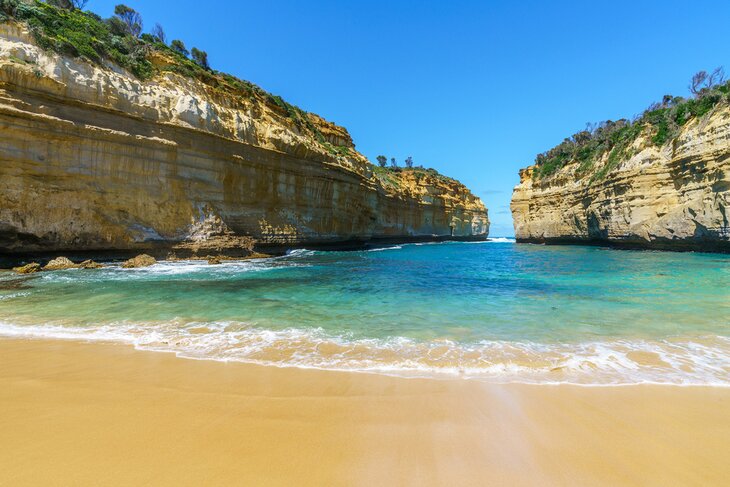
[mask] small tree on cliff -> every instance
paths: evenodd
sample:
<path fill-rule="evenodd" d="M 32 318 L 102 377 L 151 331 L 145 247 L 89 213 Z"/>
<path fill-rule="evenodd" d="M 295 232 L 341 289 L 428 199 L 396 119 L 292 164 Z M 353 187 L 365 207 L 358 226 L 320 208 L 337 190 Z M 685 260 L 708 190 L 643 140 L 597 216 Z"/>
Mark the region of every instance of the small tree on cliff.
<path fill-rule="evenodd" d="M 185 57 L 189 57 L 189 52 L 186 47 L 182 40 L 178 40 L 180 39 L 176 39 L 171 42 L 171 48 L 178 53 Z"/>
<path fill-rule="evenodd" d="M 157 22 L 152 30 L 151 34 L 158 39 L 161 43 L 165 44 L 167 43 L 166 39 L 166 35 L 162 26 L 158 23 Z"/>
<path fill-rule="evenodd" d="M 378 155 L 376 158 L 379 166 L 382 167 L 386 167 L 387 163 L 387 157 L 383 155 Z"/>
<path fill-rule="evenodd" d="M 413 166 L 413 160 L 411 156 L 408 156 L 405 160 L 405 164 L 407 168 L 412 168 Z"/>
<path fill-rule="evenodd" d="M 115 7 L 115 14 L 126 26 L 127 33 L 131 34 L 134 37 L 139 37 L 142 31 L 143 25 L 142 16 L 135 10 L 123 4 L 120 4 Z"/>
<path fill-rule="evenodd" d="M 191 54 L 194 62 L 204 69 L 210 69 L 208 61 L 208 56 L 207 52 L 200 50 L 195 47 L 192 47 Z"/>
<path fill-rule="evenodd" d="M 390 162 L 391 162 L 391 168 L 397 168 L 398 166 L 396 159 L 393 157 Z"/>
<path fill-rule="evenodd" d="M 692 77 L 689 87 L 690 92 L 695 95 L 700 95 L 703 91 L 711 89 L 724 82 L 725 80 L 725 74 L 722 67 L 717 67 L 712 73 L 708 73 L 704 70 L 697 73 Z"/>

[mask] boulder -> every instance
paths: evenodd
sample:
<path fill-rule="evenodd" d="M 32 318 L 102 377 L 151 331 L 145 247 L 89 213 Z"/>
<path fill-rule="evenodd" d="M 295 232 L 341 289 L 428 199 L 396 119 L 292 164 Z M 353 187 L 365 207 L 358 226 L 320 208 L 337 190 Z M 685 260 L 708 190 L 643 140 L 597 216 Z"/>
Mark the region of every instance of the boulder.
<path fill-rule="evenodd" d="M 37 263 L 33 262 L 23 266 L 13 268 L 13 272 L 14 271 L 19 274 L 28 274 L 35 273 L 41 271 L 41 265 Z"/>
<path fill-rule="evenodd" d="M 132 268 L 147 267 L 156 264 L 156 259 L 149 255 L 145 254 L 141 254 L 124 262 L 122 266 L 124 268 Z"/>
<path fill-rule="evenodd" d="M 86 260 L 77 265 L 79 268 L 84 269 L 96 269 L 105 267 L 103 265 L 92 260 Z"/>
<path fill-rule="evenodd" d="M 79 267 L 71 261 L 71 260 L 65 257 L 61 256 L 54 259 L 47 263 L 43 268 L 44 271 L 49 271 L 70 269 Z"/>
<path fill-rule="evenodd" d="M 222 260 L 220 256 L 208 256 L 207 259 L 208 264 L 213 265 L 218 265 L 222 263 Z"/>

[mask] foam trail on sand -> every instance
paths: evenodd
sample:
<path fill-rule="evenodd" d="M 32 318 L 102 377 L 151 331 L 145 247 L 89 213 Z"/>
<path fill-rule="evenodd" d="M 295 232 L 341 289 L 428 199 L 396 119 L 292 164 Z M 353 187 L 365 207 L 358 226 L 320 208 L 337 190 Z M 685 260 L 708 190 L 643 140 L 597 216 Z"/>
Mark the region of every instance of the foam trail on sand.
<path fill-rule="evenodd" d="M 470 344 L 460 344 L 448 340 L 420 341 L 399 337 L 387 339 L 357 339 L 329 334 L 320 329 L 300 329 L 266 330 L 234 322 L 133 324 L 115 323 L 87 328 L 71 327 L 58 324 L 22 326 L 0 321 L 0 336 L 13 337 L 125 342 L 143 350 L 171 352 L 186 358 L 233 361 L 279 366 L 382 373 L 410 377 L 463 377 L 501 383 L 512 382 L 543 384 L 619 385 L 646 383 L 730 387 L 730 340 L 723 337 L 698 337 L 693 340 L 630 341 L 625 340 L 569 344 L 545 344 L 526 342 L 486 341 Z"/>

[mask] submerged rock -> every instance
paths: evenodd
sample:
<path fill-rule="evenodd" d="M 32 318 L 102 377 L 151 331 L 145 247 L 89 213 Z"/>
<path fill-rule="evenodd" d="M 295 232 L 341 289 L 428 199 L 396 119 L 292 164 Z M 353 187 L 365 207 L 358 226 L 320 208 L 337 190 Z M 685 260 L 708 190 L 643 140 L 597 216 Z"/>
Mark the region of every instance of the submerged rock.
<path fill-rule="evenodd" d="M 141 254 L 124 262 L 122 266 L 124 268 L 132 268 L 147 267 L 153 265 L 157 262 L 155 258 L 149 255 L 145 254 Z"/>
<path fill-rule="evenodd" d="M 13 268 L 13 271 L 19 274 L 28 274 L 35 273 L 41 271 L 41 264 L 33 262 L 23 266 Z"/>
<path fill-rule="evenodd" d="M 105 267 L 103 265 L 92 260 L 86 260 L 77 265 L 79 268 L 84 269 L 96 269 Z"/>
<path fill-rule="evenodd" d="M 43 268 L 44 271 L 64 270 L 67 269 L 78 268 L 79 266 L 75 264 L 69 259 L 65 257 L 61 256 L 54 259 L 47 263 Z"/>

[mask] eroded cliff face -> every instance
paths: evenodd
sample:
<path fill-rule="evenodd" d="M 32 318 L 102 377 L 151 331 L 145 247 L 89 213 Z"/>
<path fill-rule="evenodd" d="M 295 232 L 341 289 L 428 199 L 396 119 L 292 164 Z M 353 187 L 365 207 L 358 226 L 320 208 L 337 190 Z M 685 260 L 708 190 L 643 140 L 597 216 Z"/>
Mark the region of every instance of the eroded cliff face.
<path fill-rule="evenodd" d="M 256 96 L 238 97 L 220 92 L 193 79 L 168 72 L 144 83 L 112 65 L 106 69 L 41 50 L 20 24 L 7 23 L 0 26 L 0 252 L 9 253 L 76 250 L 141 249 L 209 238 L 200 228 L 216 227 L 216 236 L 251 236 L 263 245 L 300 245 L 437 236 L 485 238 L 488 231 L 487 213 L 483 203 L 458 182 L 426 174 L 394 173 L 395 184 L 386 184 L 373 174 L 372 166 L 356 150 L 347 131 L 312 114 L 307 115 L 324 139 L 316 141 L 280 110 Z"/>
<path fill-rule="evenodd" d="M 623 160 L 603 178 L 577 175 L 578 163 L 568 164 L 553 175 L 543 178 L 535 177 L 535 165 L 520 171 L 520 184 L 515 187 L 511 205 L 517 241 L 555 243 L 597 243 L 674 250 L 730 251 L 730 108 L 722 103 L 706 116 L 689 122 L 675 140 L 661 147 L 652 146 L 647 133 L 637 139 L 631 148 L 632 156 Z M 601 167 L 608 163 L 605 156 L 595 164 Z"/>

